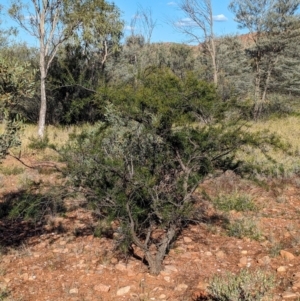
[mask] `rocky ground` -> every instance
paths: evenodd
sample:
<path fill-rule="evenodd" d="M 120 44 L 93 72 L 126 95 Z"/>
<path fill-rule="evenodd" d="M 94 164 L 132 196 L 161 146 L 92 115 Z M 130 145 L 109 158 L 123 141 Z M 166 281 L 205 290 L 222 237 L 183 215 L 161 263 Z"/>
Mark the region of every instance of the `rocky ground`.
<path fill-rule="evenodd" d="M 170 300 L 174 301 L 205 300 L 207 286 L 211 278 L 217 274 L 226 276 L 227 272 L 237 273 L 244 268 L 255 270 L 259 268 L 274 274 L 276 278 L 276 286 L 272 300 L 300 300 L 300 178 L 269 180 L 263 185 L 254 184 L 248 180 L 243 180 L 231 173 L 226 173 L 215 179 L 206 182 L 198 189 L 199 201 L 203 214 L 200 222 L 188 225 L 174 244 L 164 261 L 164 270 L 158 277 L 149 274 L 145 265 L 136 259 L 118 254 L 115 249 L 114 239 L 106 237 L 94 237 L 96 222 L 88 210 L 77 208 L 61 216 L 48 217 L 46 224 L 38 223 L 33 224 L 19 219 L 13 221 L 5 219 L 0 220 L 0 244 L 1 248 L 0 281 L 0 291 L 9 293 L 8 297 L 0 300 L 45 301 L 73 300 L 79 301 L 116 300 Z M 20 174 L 2 174 L 1 179 L 0 195 L 3 202 L 9 197 L 16 197 L 18 192 L 24 188 L 24 183 L 29 179 L 42 185 L 45 181 L 56 183 L 56 173 L 45 172 L 24 168 Z M 251 194 L 259 210 L 252 212 L 238 212 L 233 210 L 225 214 L 215 209 L 208 200 L 220 194 L 236 192 Z M 238 221 L 244 218 L 255 221 L 260 232 L 259 240 L 246 236 L 241 238 L 230 237 L 224 227 L 225 220 Z M 4 164 L 7 168 L 20 165 L 8 159 Z M 206 196 L 204 201 L 203 190 Z"/>

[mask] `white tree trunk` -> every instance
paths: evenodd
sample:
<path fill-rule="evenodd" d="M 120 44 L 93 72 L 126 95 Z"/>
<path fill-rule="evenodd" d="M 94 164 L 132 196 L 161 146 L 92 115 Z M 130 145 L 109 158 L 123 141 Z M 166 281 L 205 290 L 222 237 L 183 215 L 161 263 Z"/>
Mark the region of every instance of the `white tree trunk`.
<path fill-rule="evenodd" d="M 46 88 L 45 84 L 46 78 L 41 69 L 41 94 L 40 109 L 39 113 L 38 130 L 38 135 L 41 140 L 44 136 L 45 127 L 46 117 L 47 106 L 46 93 Z"/>

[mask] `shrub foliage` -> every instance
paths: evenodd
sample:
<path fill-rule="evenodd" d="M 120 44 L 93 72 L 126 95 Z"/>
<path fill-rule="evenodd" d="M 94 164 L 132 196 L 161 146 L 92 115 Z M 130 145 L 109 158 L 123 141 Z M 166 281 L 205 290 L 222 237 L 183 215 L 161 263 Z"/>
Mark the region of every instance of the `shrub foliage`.
<path fill-rule="evenodd" d="M 194 192 L 206 176 L 216 171 L 237 168 L 239 163 L 234 162 L 235 153 L 242 145 L 249 144 L 257 146 L 262 144 L 258 135 L 249 134 L 246 128 L 236 120 L 226 118 L 224 112 L 228 104 L 220 101 L 213 85 L 197 81 L 192 74 L 181 80 L 169 70 L 150 68 L 141 76 L 138 81 L 110 92 L 113 102 L 108 103 L 104 122 L 100 123 L 91 130 L 72 136 L 67 146 L 61 152 L 67 164 L 66 171 L 73 184 L 85 192 L 86 196 L 100 211 L 103 215 L 119 220 L 121 228 L 120 240 L 127 243 L 128 249 L 134 245 L 143 251 L 151 273 L 158 274 L 162 268 L 162 262 L 171 244 L 176 238 L 182 228 L 193 216 Z M 268 139 L 264 139 L 264 144 L 276 144 L 272 137 Z"/>

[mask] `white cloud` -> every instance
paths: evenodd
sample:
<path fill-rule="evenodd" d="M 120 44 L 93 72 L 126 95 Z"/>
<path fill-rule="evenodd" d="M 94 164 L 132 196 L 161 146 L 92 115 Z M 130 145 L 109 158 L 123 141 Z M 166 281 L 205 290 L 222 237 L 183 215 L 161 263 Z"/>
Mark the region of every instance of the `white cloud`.
<path fill-rule="evenodd" d="M 167 5 L 170 6 L 175 6 L 178 4 L 176 2 L 170 1 L 172 2 L 168 2 Z"/>
<path fill-rule="evenodd" d="M 213 16 L 213 20 L 219 22 L 224 22 L 228 20 L 228 19 L 224 14 L 221 14 Z"/>
<path fill-rule="evenodd" d="M 125 30 L 130 31 L 134 29 L 134 27 L 127 25 L 126 27 L 125 25 Z"/>
<path fill-rule="evenodd" d="M 190 18 L 184 18 L 182 19 L 175 23 L 177 24 L 174 24 L 178 27 L 193 26 L 195 26 L 195 22 Z"/>

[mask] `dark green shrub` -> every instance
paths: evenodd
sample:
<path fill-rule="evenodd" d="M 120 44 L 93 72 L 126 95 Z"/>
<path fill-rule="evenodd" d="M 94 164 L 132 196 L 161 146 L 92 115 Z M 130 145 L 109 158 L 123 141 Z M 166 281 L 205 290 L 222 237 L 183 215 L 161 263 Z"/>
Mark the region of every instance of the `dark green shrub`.
<path fill-rule="evenodd" d="M 248 144 L 259 147 L 262 143 L 276 145 L 278 141 L 255 135 L 248 133 L 246 128 L 236 120 L 228 120 L 224 113 L 225 108 L 220 102 L 213 86 L 197 80 L 191 75 L 182 81 L 167 69 L 150 68 L 140 79 L 139 83 L 123 87 L 111 93 L 111 98 L 116 103 L 107 105 L 105 121 L 78 135 L 73 135 L 65 148 L 60 151 L 67 164 L 66 173 L 72 184 L 84 191 L 86 197 L 101 214 L 120 221 L 120 245 L 130 247 L 133 243 L 143 251 L 151 273 L 158 274 L 162 268 L 162 262 L 165 255 L 182 228 L 192 217 L 195 200 L 194 192 L 206 176 L 218 170 L 236 169 L 240 163 L 234 162 L 235 154 L 242 145 Z M 152 235 L 156 231 L 161 231 L 161 236 L 157 239 Z M 157 246 L 155 255 L 150 249 L 151 244 Z"/>

